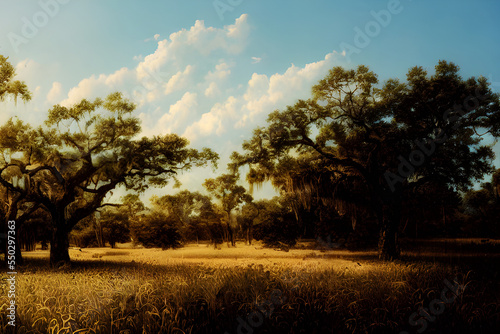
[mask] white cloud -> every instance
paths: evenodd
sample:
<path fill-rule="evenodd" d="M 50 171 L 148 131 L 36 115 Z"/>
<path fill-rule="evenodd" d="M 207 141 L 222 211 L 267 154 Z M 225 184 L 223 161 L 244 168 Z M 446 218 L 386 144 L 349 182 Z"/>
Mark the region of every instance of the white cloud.
<path fill-rule="evenodd" d="M 130 70 L 124 67 L 109 75 L 101 74 L 99 76 L 93 75 L 91 77 L 81 80 L 77 87 L 70 88 L 66 99 L 61 102 L 61 105 L 68 106 L 77 103 L 83 99 L 92 99 L 98 97 L 104 97 L 109 94 L 116 91 L 126 92 L 129 91 L 128 87 L 130 86 L 133 75 L 131 74 Z"/>
<path fill-rule="evenodd" d="M 239 102 L 235 97 L 231 96 L 223 103 L 216 103 L 209 112 L 203 114 L 199 120 L 187 128 L 183 135 L 192 141 L 193 141 L 201 137 L 207 136 L 215 134 L 219 136 L 226 131 L 228 124 L 232 123 L 237 115 L 237 109 Z"/>
<path fill-rule="evenodd" d="M 335 65 L 341 65 L 345 63 L 343 55 L 334 52 L 326 55 L 324 59 L 316 62 L 309 63 L 302 67 L 292 65 L 283 73 L 276 73 L 270 76 L 263 74 L 254 73 L 246 85 L 246 90 L 240 94 L 230 96 L 222 103 L 217 103 L 207 112 L 202 115 L 191 125 L 187 127 L 183 135 L 187 137 L 191 142 L 217 145 L 217 138 L 223 134 L 229 140 L 240 140 L 241 136 L 250 135 L 253 128 L 258 125 L 262 125 L 268 113 L 276 109 L 281 109 L 296 102 L 299 98 L 310 98 L 310 88 L 320 79 Z M 221 73 L 228 70 L 225 63 L 220 63 L 216 70 L 206 75 L 205 79 L 216 80 L 220 78 L 216 73 Z M 212 81 L 205 90 L 205 96 L 212 96 L 213 92 L 219 89 L 216 81 Z M 223 96 L 224 92 L 220 92 L 219 96 Z"/>
<path fill-rule="evenodd" d="M 209 71 L 205 77 L 205 80 L 209 81 L 222 80 L 227 78 L 231 74 L 230 65 L 225 62 L 221 62 L 215 66 L 215 70 L 213 71 Z"/>
<path fill-rule="evenodd" d="M 159 105 L 173 102 L 164 100 L 168 97 L 178 99 L 185 91 L 193 83 L 201 85 L 200 95 L 214 96 L 220 92 L 215 87 L 221 88 L 218 82 L 216 87 L 211 83 L 225 79 L 230 75 L 229 65 L 219 58 L 221 54 L 233 56 L 241 52 L 247 43 L 247 37 L 250 30 L 247 20 L 247 14 L 242 14 L 233 24 L 222 28 L 206 27 L 203 21 L 198 20 L 189 30 L 185 29 L 172 33 L 168 38 L 161 40 L 159 34 L 154 35 L 154 39 L 158 41 L 156 50 L 151 54 L 144 56 L 137 56 L 133 59 L 140 61 L 134 69 L 124 68 L 111 74 L 93 75 L 80 81 L 76 87 L 71 88 L 64 102 L 67 105 L 78 101 L 83 98 L 92 98 L 98 96 L 103 96 L 114 91 L 122 91 L 126 97 L 132 98 L 141 108 L 153 102 Z M 202 77 L 194 78 L 198 74 L 207 73 L 204 84 Z M 197 64 L 201 64 L 200 69 Z"/>
<path fill-rule="evenodd" d="M 138 65 L 136 71 L 137 73 L 137 77 L 139 81 L 150 76 L 159 69 L 162 65 L 166 63 L 168 51 L 167 48 L 168 40 L 163 40 L 158 42 L 158 46 L 155 52 L 145 57 L 143 61 Z"/>
<path fill-rule="evenodd" d="M 47 102 L 51 104 L 56 104 L 62 96 L 62 87 L 61 83 L 56 81 L 56 82 L 53 83 L 52 87 L 47 95 Z"/>
<path fill-rule="evenodd" d="M 266 75 L 261 75 L 254 73 L 249 81 L 247 90 L 243 97 L 246 103 L 242 111 L 242 117 L 235 127 L 240 128 L 247 126 L 248 122 L 255 123 L 263 120 L 262 114 L 266 115 L 270 112 L 277 108 L 282 108 L 289 104 L 293 104 L 297 99 L 310 97 L 310 88 L 327 73 L 329 69 L 336 65 L 340 65 L 345 63 L 345 56 L 336 52 L 333 52 L 326 55 L 324 59 L 317 62 L 306 64 L 303 68 L 292 65 L 282 74 L 277 73 L 268 78 Z"/>
<path fill-rule="evenodd" d="M 192 65 L 188 65 L 183 72 L 180 71 L 176 73 L 176 74 L 172 76 L 165 86 L 165 90 L 164 94 L 167 95 L 171 93 L 176 90 L 181 90 L 185 88 L 188 83 L 189 77 L 193 70 L 193 66 Z"/>
<path fill-rule="evenodd" d="M 204 95 L 207 97 L 212 98 L 218 96 L 221 92 L 218 86 L 215 82 L 211 82 L 208 88 L 205 90 Z"/>
<path fill-rule="evenodd" d="M 256 64 L 260 62 L 261 62 L 262 58 L 258 57 L 251 57 L 252 61 L 252 64 Z"/>
<path fill-rule="evenodd" d="M 190 116 L 196 114 L 196 110 L 198 106 L 197 95 L 198 94 L 194 93 L 186 92 L 179 101 L 174 104 L 170 106 L 168 114 L 166 113 L 158 120 L 157 125 L 154 131 L 155 134 L 162 134 L 182 131 L 182 125 L 185 125 L 186 121 L 188 121 Z"/>
<path fill-rule="evenodd" d="M 231 140 L 241 142 L 241 136 L 250 136 L 253 128 L 263 124 L 268 113 L 276 109 L 281 109 L 294 103 L 297 99 L 310 97 L 310 88 L 335 65 L 346 65 L 345 56 L 335 52 L 326 55 L 322 60 L 301 66 L 292 65 L 284 72 L 267 75 L 262 73 L 245 74 L 244 67 L 248 67 L 249 57 L 254 64 L 260 62 L 261 58 L 248 55 L 238 55 L 244 48 L 250 30 L 246 15 L 242 15 L 234 24 L 222 28 L 206 27 L 203 21 L 197 21 L 191 28 L 173 32 L 167 39 L 158 40 L 156 49 L 153 53 L 136 59 L 141 59 L 135 68 L 123 68 L 111 74 L 94 75 L 81 81 L 78 85 L 70 90 L 65 102 L 76 102 L 80 99 L 102 96 L 114 91 L 121 91 L 138 104 L 138 114 L 142 121 L 143 135 L 171 133 L 181 133 L 189 139 L 195 147 L 202 144 L 210 146 L 219 152 L 228 147 L 226 141 Z M 54 86 L 50 96 L 54 96 L 57 90 Z"/>

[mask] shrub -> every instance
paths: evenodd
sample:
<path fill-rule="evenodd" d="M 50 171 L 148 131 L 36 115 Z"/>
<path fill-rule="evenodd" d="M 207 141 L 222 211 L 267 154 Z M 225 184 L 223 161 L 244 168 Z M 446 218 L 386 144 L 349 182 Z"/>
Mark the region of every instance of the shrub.
<path fill-rule="evenodd" d="M 285 250 L 289 247 L 293 247 L 296 243 L 299 236 L 299 229 L 295 217 L 290 213 L 289 213 L 275 217 L 257 226 L 254 236 L 258 240 L 262 240 L 265 247 L 279 248 Z"/>
<path fill-rule="evenodd" d="M 155 247 L 160 247 L 163 249 L 174 248 L 178 248 L 182 246 L 181 242 L 182 238 L 180 233 L 178 224 L 174 218 L 158 212 L 154 212 L 149 215 L 135 222 L 131 225 L 131 229 L 135 242 L 137 242 L 148 248 Z"/>

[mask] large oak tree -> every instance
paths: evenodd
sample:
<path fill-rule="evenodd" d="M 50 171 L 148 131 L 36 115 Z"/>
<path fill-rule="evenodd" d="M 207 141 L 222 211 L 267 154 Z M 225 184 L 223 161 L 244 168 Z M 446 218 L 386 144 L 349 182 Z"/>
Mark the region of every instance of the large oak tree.
<path fill-rule="evenodd" d="M 271 113 L 268 118 L 268 126 L 256 128 L 252 138 L 243 144 L 244 154 L 233 153 L 234 166 L 250 165 L 253 178 L 258 181 L 279 177 L 278 167 L 284 158 L 315 153 L 328 163 L 328 170 L 340 176 L 345 175 L 362 180 L 372 212 L 376 215 L 380 230 L 379 245 L 380 258 L 389 259 L 399 257 L 398 236 L 403 196 L 426 184 L 437 183 L 464 190 L 491 171 L 493 154 L 491 147 L 482 144 L 481 140 L 485 132 L 496 138 L 500 133 L 500 107 L 499 96 L 493 93 L 484 77 L 464 79 L 459 75 L 459 68 L 452 63 L 441 60 L 435 68 L 435 73 L 431 76 L 421 67 L 410 68 L 405 83 L 394 78 L 379 86 L 377 76 L 365 66 L 350 70 L 339 67 L 332 68 L 327 76 L 312 88 L 312 99 L 300 100 L 294 105 Z"/>
<path fill-rule="evenodd" d="M 122 97 L 120 93 L 109 94 L 106 99 L 84 100 L 72 106 L 56 105 L 49 111 L 45 126 L 34 129 L 22 122 L 8 123 L 0 129 L 9 135 L 4 140 L 3 150 L 12 158 L 9 168 L 13 168 L 22 175 L 28 194 L 32 200 L 43 205 L 50 214 L 52 222 L 52 234 L 50 260 L 52 265 L 70 261 L 68 250 L 68 234 L 79 221 L 92 214 L 103 205 L 106 197 L 119 186 L 134 192 L 142 192 L 149 186 L 163 186 L 179 172 L 187 170 L 194 166 L 202 166 L 217 160 L 217 154 L 206 148 L 200 151 L 188 147 L 188 140 L 174 134 L 137 138 L 140 132 L 139 118 L 132 116 L 135 105 Z M 2 177 L 1 183 L 9 189 L 15 189 L 15 185 Z"/>

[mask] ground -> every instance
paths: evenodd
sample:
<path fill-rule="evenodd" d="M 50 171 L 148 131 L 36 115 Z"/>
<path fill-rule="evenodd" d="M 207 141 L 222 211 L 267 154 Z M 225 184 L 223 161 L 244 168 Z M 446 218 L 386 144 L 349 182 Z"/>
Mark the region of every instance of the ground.
<path fill-rule="evenodd" d="M 305 243 L 287 252 L 263 248 L 258 244 L 250 246 L 238 243 L 236 248 L 191 245 L 175 250 L 134 248 L 123 244 L 116 248 L 69 249 L 73 265 L 52 270 L 48 266 L 48 251 L 25 252 L 26 265 L 18 270 L 16 292 L 17 315 L 16 328 L 18 333 L 347 333 L 470 333 L 494 333 L 500 324 L 500 289 L 498 284 L 500 267 L 500 242 L 491 240 L 436 240 L 407 243 L 401 261 L 383 262 L 377 260 L 376 251 L 355 252 L 327 249 L 315 249 L 313 245 Z M 12 331 L 5 313 L 8 303 L 6 286 L 2 285 L 0 297 L 0 332 Z"/>

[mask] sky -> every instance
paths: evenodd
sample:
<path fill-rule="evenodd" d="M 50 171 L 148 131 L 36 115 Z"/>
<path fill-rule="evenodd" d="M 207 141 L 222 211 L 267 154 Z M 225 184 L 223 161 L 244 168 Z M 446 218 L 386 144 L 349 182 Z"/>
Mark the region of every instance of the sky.
<path fill-rule="evenodd" d="M 286 1 L 239 0 L 154 0 L 147 1 L 113 0 L 102 1 L 94 0 L 4 0 L 0 17 L 0 52 L 16 67 L 17 79 L 24 80 L 33 94 L 33 100 L 25 104 L 9 102 L 0 104 L 0 124 L 15 116 L 33 125 L 39 125 L 45 120 L 48 110 L 55 104 L 70 105 L 84 98 L 91 99 L 119 91 L 138 105 L 134 114 L 142 120 L 142 136 L 176 133 L 189 139 L 193 148 L 209 147 L 220 153 L 219 170 L 197 169 L 179 176 L 184 188 L 201 191 L 204 179 L 224 173 L 230 153 L 241 148 L 243 141 L 250 138 L 254 128 L 264 125 L 269 113 L 310 97 L 311 88 L 335 66 L 353 68 L 363 63 L 377 74 L 381 82 L 394 77 L 404 80 L 409 68 L 418 65 L 433 73 L 434 67 L 441 58 L 460 65 L 462 77 L 483 75 L 489 79 L 495 92 L 500 92 L 500 19 L 500 0 L 469 1 L 393 0 L 371 1 L 334 0 Z M 149 190 L 142 198 L 178 191 L 167 188 Z M 274 195 L 269 185 L 254 194 L 257 199 Z M 496 145 L 496 167 L 500 167 L 500 147 Z"/>

